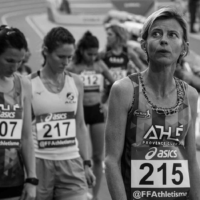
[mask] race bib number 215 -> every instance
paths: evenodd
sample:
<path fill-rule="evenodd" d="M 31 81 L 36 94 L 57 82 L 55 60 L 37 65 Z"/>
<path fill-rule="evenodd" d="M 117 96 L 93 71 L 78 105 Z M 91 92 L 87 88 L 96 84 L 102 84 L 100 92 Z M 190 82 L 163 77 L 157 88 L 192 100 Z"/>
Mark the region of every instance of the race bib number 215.
<path fill-rule="evenodd" d="M 134 199 L 139 199 L 144 200 L 151 199 L 173 200 L 177 199 L 185 200 L 188 194 L 190 186 L 188 167 L 188 161 L 184 153 L 184 147 L 132 147 L 131 162 L 131 192 Z"/>

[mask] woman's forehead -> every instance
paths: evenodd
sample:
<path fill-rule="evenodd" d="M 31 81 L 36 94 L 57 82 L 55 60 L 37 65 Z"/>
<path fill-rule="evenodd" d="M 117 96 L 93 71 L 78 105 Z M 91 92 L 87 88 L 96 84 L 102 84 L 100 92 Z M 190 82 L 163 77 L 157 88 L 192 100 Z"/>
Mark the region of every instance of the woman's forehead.
<path fill-rule="evenodd" d="M 149 30 L 150 31 L 154 29 L 164 29 L 172 31 L 174 31 L 178 32 L 183 33 L 183 30 L 181 26 L 177 20 L 173 19 L 156 19 L 152 24 Z"/>

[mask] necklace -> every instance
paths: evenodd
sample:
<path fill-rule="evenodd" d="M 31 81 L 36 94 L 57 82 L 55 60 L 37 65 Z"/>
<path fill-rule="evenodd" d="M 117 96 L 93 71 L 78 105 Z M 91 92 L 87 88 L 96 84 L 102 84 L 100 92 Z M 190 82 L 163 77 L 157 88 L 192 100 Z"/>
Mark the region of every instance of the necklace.
<path fill-rule="evenodd" d="M 64 75 L 62 79 L 61 77 L 61 82 L 57 82 L 57 83 L 50 81 L 50 79 L 45 78 L 44 74 L 43 76 L 45 81 L 43 82 L 46 87 L 48 88 L 48 90 L 54 93 L 58 93 L 61 92 L 62 88 L 63 89 L 65 82 L 65 75 L 63 74 Z"/>
<path fill-rule="evenodd" d="M 140 80 L 142 86 L 142 90 L 143 94 L 150 106 L 151 106 L 152 110 L 156 111 L 157 114 L 159 114 L 167 116 L 172 115 L 178 112 L 183 102 L 185 93 L 184 92 L 183 86 L 183 82 L 178 79 L 175 76 L 174 79 L 176 84 L 177 94 L 177 101 L 175 106 L 174 107 L 166 108 L 159 107 L 152 103 L 149 98 L 148 99 L 147 93 L 141 73 L 138 73 L 138 76 Z"/>

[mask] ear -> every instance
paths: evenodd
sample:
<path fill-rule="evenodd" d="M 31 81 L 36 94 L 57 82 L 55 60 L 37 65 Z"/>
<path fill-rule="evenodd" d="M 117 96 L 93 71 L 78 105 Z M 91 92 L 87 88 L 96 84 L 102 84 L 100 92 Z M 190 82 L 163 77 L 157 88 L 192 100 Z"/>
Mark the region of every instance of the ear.
<path fill-rule="evenodd" d="M 146 41 L 142 39 L 140 42 L 142 50 L 146 53 L 147 53 L 147 46 Z"/>
<path fill-rule="evenodd" d="M 189 50 L 189 42 L 184 42 L 183 44 L 182 53 L 181 51 L 181 56 L 184 57 L 188 54 Z"/>
<path fill-rule="evenodd" d="M 43 54 L 46 56 L 47 56 L 48 52 L 48 48 L 45 46 L 43 46 L 42 49 Z"/>

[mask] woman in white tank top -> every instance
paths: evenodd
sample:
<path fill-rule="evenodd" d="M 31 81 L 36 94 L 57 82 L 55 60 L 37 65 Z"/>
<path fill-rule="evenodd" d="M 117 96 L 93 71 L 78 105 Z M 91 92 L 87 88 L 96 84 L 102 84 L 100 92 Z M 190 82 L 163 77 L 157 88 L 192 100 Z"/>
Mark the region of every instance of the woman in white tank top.
<path fill-rule="evenodd" d="M 71 200 L 86 200 L 87 184 L 92 187 L 95 182 L 95 178 L 90 168 L 88 159 L 86 139 L 86 128 L 83 117 L 83 107 L 82 103 L 83 99 L 83 88 L 81 80 L 79 79 L 77 75 L 66 72 L 65 69 L 71 58 L 74 52 L 74 48 L 75 40 L 71 33 L 66 29 L 61 27 L 57 27 L 50 30 L 45 37 L 43 43 L 43 49 L 42 53 L 44 57 L 44 61 L 43 68 L 31 75 L 32 91 L 32 100 L 33 124 L 32 128 L 33 132 L 36 157 L 36 171 L 40 181 L 37 191 L 37 199 L 48 200 L 54 199 L 57 200 L 62 200 L 66 199 Z"/>

